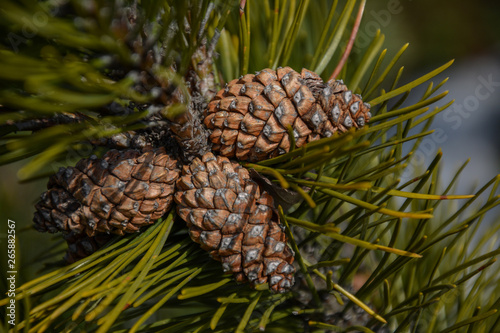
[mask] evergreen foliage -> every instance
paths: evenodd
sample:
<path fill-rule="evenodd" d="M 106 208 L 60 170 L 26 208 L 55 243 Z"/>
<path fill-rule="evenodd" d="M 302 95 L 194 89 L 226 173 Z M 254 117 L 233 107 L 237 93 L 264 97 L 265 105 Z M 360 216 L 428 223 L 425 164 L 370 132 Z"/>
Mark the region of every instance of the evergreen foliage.
<path fill-rule="evenodd" d="M 494 332 L 500 330 L 500 284 L 496 257 L 500 252 L 497 237 L 499 226 L 481 226 L 487 212 L 500 203 L 496 190 L 500 182 L 498 175 L 470 196 L 452 194 L 466 161 L 449 184 L 440 183 L 440 151 L 425 170 L 416 170 L 409 181 L 400 181 L 424 137 L 432 133 L 432 119 L 452 103 L 441 102 L 448 92 L 439 92 L 447 80 L 431 81 L 451 65 L 451 61 L 417 79 L 406 82 L 403 66 L 398 64 L 408 45 L 398 50 L 383 49 L 384 35 L 379 31 L 363 54 L 352 54 L 337 77 L 372 106 L 373 118 L 365 128 L 317 141 L 278 157 L 255 164 L 242 163 L 278 185 L 275 193 L 284 208 L 278 208 L 297 261 L 296 287 L 286 294 L 271 294 L 265 286 L 256 290 L 235 283 L 207 253 L 189 239 L 186 226 L 172 213 L 140 233 L 114 238 L 105 248 L 74 264 L 49 268 L 43 275 L 18 288 L 18 321 L 15 330 L 30 332 L 212 332 L 249 332 L 259 330 L 270 332 Z M 50 176 L 60 166 L 74 165 L 79 158 L 107 151 L 95 143 L 113 135 L 163 126 L 175 115 L 187 109 L 191 100 L 177 97 L 176 90 L 188 96 L 193 84 L 185 79 L 193 69 L 201 80 L 209 75 L 198 64 L 213 61 L 215 88 L 241 75 L 268 67 L 290 66 L 296 70 L 310 68 L 327 80 L 347 48 L 350 32 L 356 21 L 356 12 L 366 1 L 311 1 L 307 0 L 243 1 L 127 1 L 123 0 L 67 1 L 1 0 L 0 13 L 0 65 L 0 164 L 27 161 L 17 175 L 22 182 Z M 48 261 L 54 263 L 62 258 L 61 250 L 53 250 Z M 409 96 L 424 91 L 417 103 L 406 103 Z M 37 245 L 43 249 L 51 246 L 48 236 L 46 244 Z"/>

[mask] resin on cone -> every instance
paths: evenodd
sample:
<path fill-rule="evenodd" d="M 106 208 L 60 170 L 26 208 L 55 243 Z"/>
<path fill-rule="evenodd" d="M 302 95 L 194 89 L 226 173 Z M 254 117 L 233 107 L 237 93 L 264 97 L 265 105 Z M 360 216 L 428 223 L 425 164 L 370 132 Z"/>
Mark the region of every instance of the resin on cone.
<path fill-rule="evenodd" d="M 35 205 L 36 211 L 34 217 L 35 228 L 39 231 L 55 232 L 60 231 L 66 234 L 86 234 L 91 237 L 96 233 L 112 233 L 121 235 L 138 231 L 143 226 L 151 224 L 162 216 L 171 208 L 175 184 L 180 171 L 177 167 L 177 161 L 167 154 L 164 148 L 140 152 L 136 150 L 119 151 L 115 150 L 108 151 L 101 159 L 94 157 L 80 160 L 75 167 L 61 168 L 59 172 L 52 176 L 48 184 L 48 190 L 41 195 L 41 200 Z"/>
<path fill-rule="evenodd" d="M 348 90 L 341 80 L 332 80 L 326 83 L 315 73 L 305 69 L 299 74 L 288 66 L 277 70 L 265 69 L 255 74 L 248 74 L 228 83 L 225 88 L 219 91 L 209 104 L 205 112 L 204 125 L 212 131 L 210 138 L 213 145 L 212 150 L 224 156 L 253 162 L 268 159 L 290 151 L 292 142 L 299 148 L 308 142 L 331 136 L 336 132 L 344 132 L 353 127 L 358 128 L 363 127 L 370 119 L 370 106 L 362 101 L 361 97 Z M 293 133 L 294 140 L 292 141 L 289 134 L 289 127 Z"/>
<path fill-rule="evenodd" d="M 177 181 L 177 191 L 175 195 L 178 213 L 188 226 L 191 238 L 210 254 L 213 258 L 222 262 L 223 270 L 227 273 L 232 273 L 238 282 L 249 281 L 253 287 L 267 282 L 273 292 L 286 292 L 294 283 L 293 275 L 295 271 L 293 266 L 294 254 L 287 244 L 287 238 L 274 207 L 273 198 L 252 181 L 248 171 L 237 163 L 220 156 L 215 157 L 212 153 L 207 153 L 201 159 L 195 158 L 190 165 L 183 167 L 181 176 Z"/>

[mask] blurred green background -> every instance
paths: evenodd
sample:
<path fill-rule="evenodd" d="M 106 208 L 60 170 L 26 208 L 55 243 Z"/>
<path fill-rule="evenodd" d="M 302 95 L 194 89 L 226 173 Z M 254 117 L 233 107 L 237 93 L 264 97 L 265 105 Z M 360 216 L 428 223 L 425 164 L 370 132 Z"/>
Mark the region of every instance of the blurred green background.
<path fill-rule="evenodd" d="M 500 46 L 500 2 L 496 1 L 483 0 L 465 3 L 449 0 L 392 0 L 372 1 L 368 0 L 362 23 L 361 32 L 373 36 L 372 27 L 379 27 L 386 36 L 385 45 L 390 49 L 396 49 L 406 42 L 410 42 L 410 47 L 404 57 L 405 69 L 419 72 L 443 63 L 450 59 L 456 59 L 456 64 L 466 62 L 472 58 L 488 55 L 495 56 L 500 63 Z M 398 14 L 391 14 L 387 20 L 383 15 L 389 12 Z"/>
<path fill-rule="evenodd" d="M 405 67 L 402 83 L 427 72 L 451 59 L 455 59 L 453 66 L 438 77 L 435 81 L 449 77 L 449 81 L 440 91 L 449 90 L 449 94 L 444 101 L 455 100 L 454 105 L 436 116 L 432 128 L 442 130 L 446 139 L 442 142 L 428 143 L 424 156 L 431 158 L 440 146 L 444 152 L 443 161 L 442 180 L 447 183 L 459 163 L 463 163 L 468 158 L 472 158 L 461 180 L 457 192 L 470 192 L 471 188 L 483 183 L 500 172 L 500 137 L 497 132 L 500 125 L 500 24 L 500 2 L 486 0 L 467 3 L 447 0 L 434 1 L 430 0 L 402 0 L 400 1 L 368 1 L 360 34 L 373 35 L 374 27 L 379 27 L 386 36 L 384 47 L 393 52 L 406 42 L 410 43 L 409 47 L 400 61 Z M 484 81 L 492 83 L 488 91 L 484 85 Z M 489 95 L 485 98 L 480 98 L 477 92 Z M 412 96 L 416 99 L 420 96 Z"/>
<path fill-rule="evenodd" d="M 374 36 L 376 29 L 380 28 L 386 36 L 384 46 L 388 48 L 389 54 L 394 54 L 404 43 L 409 42 L 410 46 L 400 61 L 406 67 L 401 83 L 404 83 L 454 58 L 457 62 L 442 77 L 450 76 L 450 81 L 443 87 L 450 90 L 450 99 L 456 99 L 459 104 L 467 96 L 473 94 L 478 84 L 477 77 L 491 75 L 494 82 L 500 82 L 500 26 L 498 22 L 500 15 L 500 2 L 486 0 L 464 3 L 449 0 L 443 1 L 422 0 L 418 1 L 404 0 L 372 1 L 368 0 L 359 35 L 359 39 L 356 47 L 361 49 L 367 45 L 365 41 Z M 445 165 L 443 179 L 447 178 L 447 165 L 452 173 L 456 168 L 456 164 L 471 156 L 472 161 L 462 181 L 458 192 L 468 192 L 476 181 L 483 182 L 500 171 L 500 140 L 497 133 L 500 122 L 500 93 L 492 93 L 490 98 L 481 102 L 478 108 L 456 129 L 439 114 L 433 127 L 440 127 L 447 133 L 447 140 L 439 145 L 443 147 Z M 29 280 L 38 273 L 43 266 L 40 259 L 55 242 L 50 240 L 57 237 L 47 234 L 42 234 L 30 229 L 34 203 L 45 189 L 46 179 L 20 185 L 15 174 L 26 161 L 18 163 L 0 167 L 0 214 L 1 267 L 5 266 L 6 232 L 7 218 L 17 222 L 18 247 L 17 258 L 22 268 L 22 274 L 18 275 L 17 285 Z M 61 242 L 60 247 L 62 259 L 64 245 Z M 428 154 L 431 159 L 437 147 Z"/>

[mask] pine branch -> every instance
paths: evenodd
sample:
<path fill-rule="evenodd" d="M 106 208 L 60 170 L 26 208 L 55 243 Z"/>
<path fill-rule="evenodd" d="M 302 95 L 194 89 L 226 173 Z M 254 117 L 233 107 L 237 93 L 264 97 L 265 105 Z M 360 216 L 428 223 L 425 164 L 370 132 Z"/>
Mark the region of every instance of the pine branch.
<path fill-rule="evenodd" d="M 500 281 L 495 269 L 498 244 L 490 237 L 500 226 L 483 233 L 484 216 L 500 203 L 498 195 L 499 177 L 494 177 L 474 194 L 452 193 L 466 162 L 442 190 L 439 167 L 442 153 L 438 153 L 425 170 L 418 170 L 412 179 L 402 183 L 401 177 L 424 137 L 432 133 L 432 119 L 451 104 L 441 102 L 448 92 L 439 92 L 446 79 L 435 85 L 431 80 L 451 66 L 452 61 L 405 84 L 400 83 L 404 67 L 395 67 L 408 45 L 402 46 L 390 60 L 380 32 L 359 60 L 342 55 L 338 45 L 353 45 L 346 31 L 357 1 L 348 1 L 343 8 L 326 8 L 324 2 L 296 1 L 255 2 L 248 0 L 238 12 L 238 2 L 189 1 L 128 2 L 103 1 L 91 9 L 72 1 L 63 7 L 33 3 L 33 7 L 4 0 L 0 14 L 1 32 L 21 34 L 23 20 L 40 10 L 51 11 L 47 22 L 28 43 L 17 44 L 17 54 L 4 40 L 0 54 L 0 83 L 1 125 L 0 164 L 22 161 L 26 163 L 20 174 L 24 180 L 42 176 L 71 149 L 77 151 L 89 142 L 111 148 L 138 148 L 142 145 L 169 146 L 173 136 L 182 141 L 189 129 L 196 128 L 200 147 L 211 133 L 203 133 L 201 116 L 218 83 L 235 79 L 237 74 L 286 64 L 298 70 L 309 60 L 317 73 L 337 73 L 351 89 L 361 91 L 370 100 L 372 116 L 369 126 L 318 140 L 269 160 L 256 163 L 242 163 L 271 194 L 286 204 L 280 212 L 300 267 L 293 291 L 273 295 L 264 284 L 253 289 L 223 274 L 220 265 L 189 239 L 187 225 L 173 213 L 137 233 L 111 239 L 106 245 L 84 259 L 62 267 L 51 267 L 48 273 L 25 283 L 17 289 L 16 299 L 31 306 L 19 312 L 20 323 L 15 327 L 40 332 L 84 329 L 88 331 L 144 332 L 233 331 L 276 329 L 298 332 L 313 329 L 373 332 L 389 327 L 396 330 L 450 331 L 466 327 L 470 330 L 495 331 L 499 325 Z M 407 97 L 423 84 L 425 91 L 418 102 L 408 104 Z M 49 263 L 62 253 L 56 249 L 50 249 Z"/>

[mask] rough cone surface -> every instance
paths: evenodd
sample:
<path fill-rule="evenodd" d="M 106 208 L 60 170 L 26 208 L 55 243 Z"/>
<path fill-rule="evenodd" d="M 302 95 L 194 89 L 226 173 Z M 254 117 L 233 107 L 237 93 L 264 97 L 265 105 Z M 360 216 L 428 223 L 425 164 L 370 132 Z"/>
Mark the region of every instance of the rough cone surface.
<path fill-rule="evenodd" d="M 274 209 L 273 198 L 265 192 L 251 179 L 248 170 L 222 156 L 215 157 L 212 153 L 207 153 L 201 159 L 195 158 L 190 165 L 183 167 L 181 176 L 177 181 L 177 191 L 175 195 L 178 213 L 188 225 L 191 238 L 198 243 L 215 259 L 221 261 L 225 272 L 233 274 L 238 282 L 248 281 L 253 286 L 267 282 L 274 292 L 285 292 L 294 284 L 293 252 L 287 245 L 287 239 Z"/>
<path fill-rule="evenodd" d="M 370 106 L 362 101 L 361 97 L 348 90 L 341 80 L 332 80 L 326 83 L 315 73 L 305 69 L 299 74 L 288 66 L 277 70 L 265 69 L 255 74 L 248 74 L 228 83 L 224 89 L 220 90 L 208 105 L 205 114 L 204 125 L 212 131 L 210 139 L 213 144 L 212 150 L 224 156 L 255 162 L 270 158 L 290 151 L 292 143 L 288 130 L 291 126 L 296 146 L 300 147 L 309 142 L 325 137 L 329 137 L 336 132 L 346 132 L 350 127 L 361 128 L 370 118 Z"/>
<path fill-rule="evenodd" d="M 151 224 L 167 212 L 172 205 L 175 182 L 179 176 L 180 171 L 177 167 L 177 161 L 168 155 L 164 148 L 146 150 L 142 153 L 136 150 L 119 151 L 115 150 L 108 151 L 101 160 L 94 156 L 87 159 L 80 160 L 75 167 L 61 168 L 58 173 L 52 176 L 48 184 L 48 190 L 41 195 L 41 200 L 35 205 L 36 211 L 34 217 L 35 228 L 39 231 L 57 232 L 61 231 L 67 234 L 79 234 L 84 233 L 92 237 L 96 232 L 120 234 L 138 232 L 140 227 Z"/>

